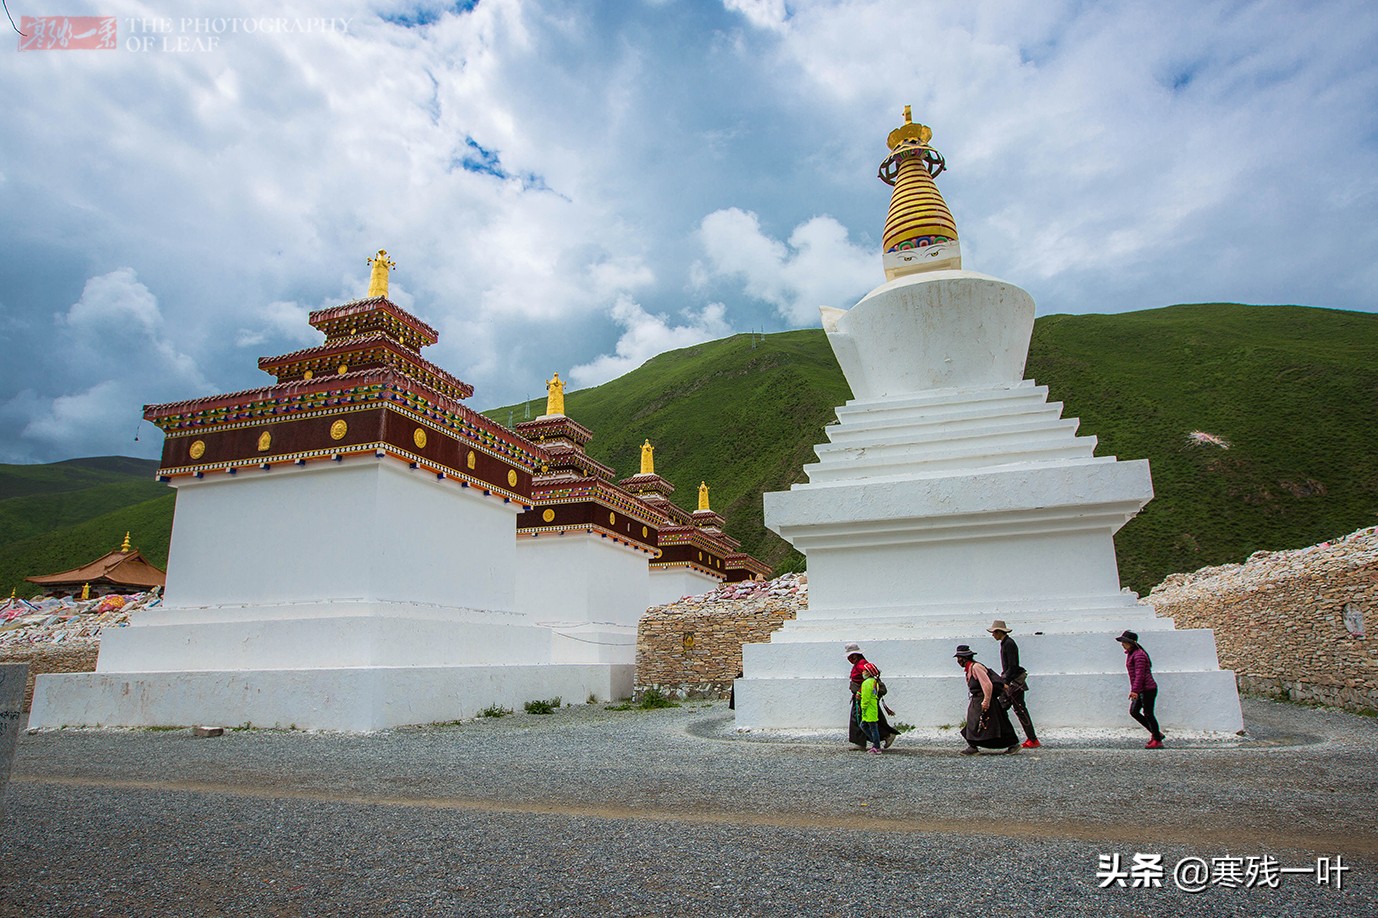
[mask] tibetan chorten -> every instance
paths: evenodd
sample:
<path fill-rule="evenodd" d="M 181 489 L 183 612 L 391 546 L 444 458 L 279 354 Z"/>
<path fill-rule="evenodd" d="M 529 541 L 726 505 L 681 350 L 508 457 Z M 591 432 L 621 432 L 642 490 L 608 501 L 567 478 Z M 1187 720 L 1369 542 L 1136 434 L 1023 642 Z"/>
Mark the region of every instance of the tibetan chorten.
<path fill-rule="evenodd" d="M 128 531 L 120 547 L 76 569 L 50 574 L 25 577 L 27 581 L 42 587 L 48 593 L 79 596 L 86 592 L 92 596 L 137 593 L 164 586 L 166 582 L 166 574 L 146 560 L 136 548 L 132 548 Z"/>
<path fill-rule="evenodd" d="M 263 388 L 147 407 L 144 415 L 167 435 L 158 476 L 177 490 L 165 602 L 126 628 L 104 635 L 96 673 L 39 676 L 30 726 L 214 723 L 357 730 L 464 719 L 493 704 L 510 707 L 537 698 L 626 698 L 632 686 L 631 664 L 565 663 L 557 651 L 557 636 L 516 609 L 518 513 L 533 507 L 533 480 L 551 461 L 545 450 L 461 404 L 473 388 L 421 357 L 420 350 L 437 341 L 437 331 L 387 298 L 393 263 L 381 249 L 371 261 L 369 297 L 311 313 L 308 321 L 326 337 L 321 345 L 258 361 L 277 381 Z"/>
<path fill-rule="evenodd" d="M 547 385 L 547 408 L 541 417 L 514 425 L 517 432 L 541 448 L 549 459 L 533 480 L 530 506 L 516 520 L 520 576 L 517 583 L 517 608 L 531 619 L 554 630 L 561 659 L 635 663 L 636 625 L 649 604 L 649 562 L 656 557 L 659 532 L 668 523 L 664 512 L 640 500 L 613 482 L 613 470 L 584 452 L 593 432 L 564 414 L 563 384 L 556 373 Z"/>
<path fill-rule="evenodd" d="M 893 186 L 881 260 L 886 281 L 848 310 L 822 307 L 822 325 L 855 398 L 839 408 L 804 482 L 764 497 L 765 523 L 807 556 L 810 605 L 763 643 L 744 647 L 744 677 L 736 685 L 736 716 L 740 728 L 845 728 L 843 643 L 857 642 L 884 671 L 893 697 L 906 698 L 905 719 L 922 727 L 959 721 L 966 690 L 951 654 L 959 642 L 998 662 L 999 647 L 986 636 L 992 620 L 1009 622 L 1037 691 L 1034 718 L 1041 727 L 1126 727 L 1124 657 L 1113 637 L 1126 628 L 1141 633 L 1164 693 L 1158 713 L 1165 728 L 1233 734 L 1242 724 L 1233 674 L 1219 670 L 1212 631 L 1178 629 L 1120 586 L 1113 537 L 1154 495 L 1147 461 L 1095 455 L 1096 438 L 1077 436 L 1078 420 L 1061 418 L 1061 404 L 1047 402 L 1047 389 L 1022 378 L 1036 311 L 1031 296 L 1012 284 L 961 269 L 955 223 L 934 182 L 946 162 L 929 144 L 933 132 L 905 111 L 904 124 L 891 133 L 879 177 Z"/>
<path fill-rule="evenodd" d="M 704 521 L 715 525 L 701 526 L 692 513 L 681 508 L 668 498 L 675 486 L 655 472 L 654 448 L 647 439 L 641 447 L 640 472 L 619 482 L 623 488 L 663 514 L 668 521 L 660 530 L 658 544 L 659 554 L 651 563 L 651 605 L 657 605 L 710 591 L 727 579 L 727 558 L 740 547 L 737 541 L 724 536 L 720 528 L 721 518 L 709 511 Z"/>

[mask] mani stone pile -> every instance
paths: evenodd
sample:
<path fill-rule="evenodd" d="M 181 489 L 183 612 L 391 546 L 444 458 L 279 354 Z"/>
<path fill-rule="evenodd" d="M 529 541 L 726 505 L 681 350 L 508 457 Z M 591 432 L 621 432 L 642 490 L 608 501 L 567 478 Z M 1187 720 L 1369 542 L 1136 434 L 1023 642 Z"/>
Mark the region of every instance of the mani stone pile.
<path fill-rule="evenodd" d="M 741 672 L 742 644 L 763 642 L 808 603 L 808 575 L 793 572 L 769 581 L 745 581 L 723 585 L 712 592 L 649 609 L 638 625 L 635 691 L 638 697 L 650 689 L 675 698 L 728 698 L 734 680 Z"/>
<path fill-rule="evenodd" d="M 1253 553 L 1244 563 L 1204 568 L 1193 573 L 1170 575 L 1146 597 L 1159 615 L 1172 617 L 1179 628 L 1214 628 L 1221 666 L 1236 673 L 1241 690 L 1298 701 L 1315 702 L 1358 711 L 1378 710 L 1378 643 L 1368 633 L 1378 621 L 1378 527 L 1368 527 L 1338 539 L 1297 550 Z"/>
<path fill-rule="evenodd" d="M 35 675 L 50 673 L 90 672 L 95 669 L 103 629 L 127 627 L 132 613 L 161 604 L 160 589 L 150 591 L 128 595 L 110 595 L 83 600 L 76 598 L 49 598 L 31 601 L 12 597 L 0 604 L 0 663 L 26 663 L 29 667 L 24 703 L 26 710 L 31 703 Z"/>

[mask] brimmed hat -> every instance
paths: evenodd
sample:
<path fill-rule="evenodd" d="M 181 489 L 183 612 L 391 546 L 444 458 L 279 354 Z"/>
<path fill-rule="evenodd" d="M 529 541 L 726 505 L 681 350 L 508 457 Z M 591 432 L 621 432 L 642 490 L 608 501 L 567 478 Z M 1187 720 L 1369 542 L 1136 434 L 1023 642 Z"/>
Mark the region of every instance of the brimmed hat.
<path fill-rule="evenodd" d="M 1116 640 L 1120 642 L 1125 642 L 1138 643 L 1138 637 L 1137 633 L 1127 630 L 1125 630 Z"/>
<path fill-rule="evenodd" d="M 862 669 L 863 674 L 869 677 L 879 677 L 881 671 L 874 664 L 867 662 Z"/>
<path fill-rule="evenodd" d="M 977 654 L 971 650 L 969 646 L 965 644 L 957 645 L 956 651 L 953 656 L 958 658 L 973 657 Z"/>
<path fill-rule="evenodd" d="M 857 643 L 847 643 L 844 648 L 844 656 L 849 657 L 852 655 L 863 655 Z"/>
<path fill-rule="evenodd" d="M 1003 620 L 995 620 L 992 625 L 992 626 L 986 629 L 989 633 L 1001 632 L 1009 634 L 1011 630 Z"/>

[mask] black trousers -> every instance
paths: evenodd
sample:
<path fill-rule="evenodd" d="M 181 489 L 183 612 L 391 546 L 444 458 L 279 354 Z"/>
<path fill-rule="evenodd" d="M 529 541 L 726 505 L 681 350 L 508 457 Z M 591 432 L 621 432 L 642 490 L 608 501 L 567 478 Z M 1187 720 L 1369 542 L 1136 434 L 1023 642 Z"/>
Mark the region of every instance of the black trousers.
<path fill-rule="evenodd" d="M 1150 732 L 1152 739 L 1159 740 L 1163 738 L 1159 725 L 1154 713 L 1154 707 L 1158 690 L 1154 688 L 1138 693 L 1137 697 L 1132 700 L 1129 711 L 1130 715 Z"/>
<path fill-rule="evenodd" d="M 1007 688 L 1006 695 L 1010 702 L 1010 708 L 1016 716 L 1028 740 L 1037 740 L 1033 724 L 1024 701 L 1025 691 L 1021 690 L 1011 691 Z"/>

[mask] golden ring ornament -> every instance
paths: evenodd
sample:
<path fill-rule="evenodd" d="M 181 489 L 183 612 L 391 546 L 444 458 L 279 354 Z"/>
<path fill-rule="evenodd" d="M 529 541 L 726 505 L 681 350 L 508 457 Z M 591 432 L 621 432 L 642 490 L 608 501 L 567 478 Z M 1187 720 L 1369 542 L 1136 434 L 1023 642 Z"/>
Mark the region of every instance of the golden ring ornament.
<path fill-rule="evenodd" d="M 553 521 L 555 517 L 555 510 L 548 508 L 543 512 L 542 517 L 543 521 L 549 523 Z"/>
<path fill-rule="evenodd" d="M 641 530 L 642 537 L 644 538 L 648 537 L 648 528 L 644 525 Z"/>
<path fill-rule="evenodd" d="M 615 513 L 609 513 L 609 526 L 615 526 L 616 518 Z"/>
<path fill-rule="evenodd" d="M 701 561 L 703 560 L 703 554 L 700 550 L 698 553 L 698 560 Z"/>
<path fill-rule="evenodd" d="M 424 448 L 427 443 L 427 434 L 425 429 L 421 427 L 416 427 L 413 433 L 413 440 L 417 448 Z"/>
<path fill-rule="evenodd" d="M 258 451 L 263 452 L 268 451 L 271 447 L 272 438 L 270 432 L 266 430 L 259 435 L 257 447 Z"/>
<path fill-rule="evenodd" d="M 338 419 L 331 424 L 330 431 L 330 437 L 334 440 L 340 440 L 344 438 L 348 431 L 348 426 L 346 421 L 342 419 Z"/>
<path fill-rule="evenodd" d="M 513 469 L 509 469 L 507 476 L 509 486 L 516 487 L 518 480 L 517 472 Z"/>
<path fill-rule="evenodd" d="M 474 451 L 470 450 L 467 454 L 466 461 L 467 468 L 471 470 L 475 469 L 476 465 L 476 455 Z"/>
<path fill-rule="evenodd" d="M 203 440 L 198 439 L 191 443 L 189 449 L 189 455 L 192 460 L 199 460 L 205 454 L 206 446 Z"/>

